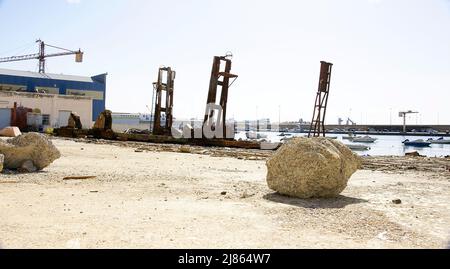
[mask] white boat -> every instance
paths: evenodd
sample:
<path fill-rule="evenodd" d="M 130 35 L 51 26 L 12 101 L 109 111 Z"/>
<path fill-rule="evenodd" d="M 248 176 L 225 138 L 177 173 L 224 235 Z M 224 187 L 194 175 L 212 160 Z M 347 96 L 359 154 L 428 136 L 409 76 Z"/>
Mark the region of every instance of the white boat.
<path fill-rule="evenodd" d="M 450 144 L 450 139 L 445 139 L 442 137 L 440 138 L 439 138 L 435 140 L 431 139 L 432 138 L 428 139 L 428 143 L 429 142 L 432 144 Z"/>
<path fill-rule="evenodd" d="M 355 144 L 344 144 L 352 150 L 357 151 L 363 151 L 370 150 L 370 147 L 365 145 Z"/>
<path fill-rule="evenodd" d="M 258 132 L 248 131 L 250 132 L 246 132 L 246 135 L 247 139 L 266 139 L 267 137 L 267 135 L 266 134 L 256 133 Z"/>
<path fill-rule="evenodd" d="M 356 137 L 351 133 L 350 132 L 348 136 L 345 136 L 341 137 L 345 140 L 351 140 Z"/>
<path fill-rule="evenodd" d="M 352 140 L 353 142 L 366 143 L 373 143 L 378 140 L 376 139 L 378 138 L 373 138 L 369 136 L 363 136 L 365 137 L 359 136 L 358 137 L 354 137 Z"/>

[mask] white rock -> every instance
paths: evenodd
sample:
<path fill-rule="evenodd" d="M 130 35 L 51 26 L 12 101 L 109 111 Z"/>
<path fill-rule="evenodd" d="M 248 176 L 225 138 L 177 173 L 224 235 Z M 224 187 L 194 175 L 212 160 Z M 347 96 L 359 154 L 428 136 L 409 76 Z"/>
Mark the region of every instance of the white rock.
<path fill-rule="evenodd" d="M 0 136 L 9 137 L 16 137 L 22 134 L 19 128 L 17 127 L 6 127 L 1 130 L 0 131 Z"/>

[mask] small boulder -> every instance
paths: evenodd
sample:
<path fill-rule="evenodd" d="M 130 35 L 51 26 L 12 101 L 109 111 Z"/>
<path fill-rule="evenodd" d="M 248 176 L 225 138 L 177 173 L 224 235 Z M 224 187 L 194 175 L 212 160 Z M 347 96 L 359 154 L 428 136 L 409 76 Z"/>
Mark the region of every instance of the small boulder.
<path fill-rule="evenodd" d="M 349 179 L 361 166 L 361 159 L 347 147 L 339 141 L 323 138 L 294 138 L 279 148 L 275 154 L 267 161 L 268 172 L 267 177 L 267 181 L 269 188 L 281 194 L 299 198 L 325 198 L 338 196 L 346 187 Z"/>
<path fill-rule="evenodd" d="M 10 169 L 17 169 L 23 171 L 28 171 L 30 172 L 43 169 L 61 156 L 59 151 L 46 136 L 38 133 L 28 133 L 8 140 L 5 142 L 0 140 L 0 153 L 4 155 L 4 167 Z"/>
<path fill-rule="evenodd" d="M 188 146 L 182 146 L 179 148 L 179 152 L 184 153 L 191 153 L 191 148 Z"/>
<path fill-rule="evenodd" d="M 412 151 L 414 152 L 409 152 L 405 153 L 405 156 L 414 157 L 421 157 L 420 153 L 416 151 Z"/>
<path fill-rule="evenodd" d="M 24 162 L 21 167 L 17 169 L 19 172 L 24 173 L 29 173 L 36 172 L 37 170 L 37 168 L 36 168 L 31 160 L 28 160 Z"/>
<path fill-rule="evenodd" d="M 17 127 L 7 127 L 1 130 L 0 131 L 0 136 L 9 137 L 16 137 L 22 134 L 19 128 Z"/>

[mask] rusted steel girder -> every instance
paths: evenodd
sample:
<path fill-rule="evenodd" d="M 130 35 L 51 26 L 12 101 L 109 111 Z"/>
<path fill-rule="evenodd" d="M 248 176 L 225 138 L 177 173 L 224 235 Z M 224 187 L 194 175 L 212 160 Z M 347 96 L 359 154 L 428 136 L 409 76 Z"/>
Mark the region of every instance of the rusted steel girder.
<path fill-rule="evenodd" d="M 152 130 L 154 135 L 171 135 L 171 130 L 173 122 L 173 103 L 174 83 L 176 72 L 169 67 L 163 67 L 159 69 L 158 76 L 158 81 L 153 84 L 156 92 L 155 107 L 153 119 L 153 128 Z M 161 117 L 163 114 L 165 117 L 165 121 L 163 125 L 161 123 Z"/>
<path fill-rule="evenodd" d="M 226 56 L 215 56 L 213 62 L 206 108 L 204 120 L 204 126 L 210 126 L 212 130 L 217 130 L 218 127 L 223 132 L 221 137 L 214 137 L 217 138 L 226 138 L 226 118 L 227 110 L 228 92 L 229 88 L 234 81 L 230 83 L 230 79 L 235 79 L 239 76 L 230 73 L 231 71 L 232 62 L 230 58 L 231 54 Z M 217 104 L 217 98 L 219 86 L 221 90 L 219 104 Z M 223 66 L 225 68 L 221 71 Z"/>
<path fill-rule="evenodd" d="M 317 137 L 323 135 L 325 138 L 325 119 L 331 80 L 331 73 L 333 64 L 327 62 L 321 61 L 320 77 L 319 82 L 318 90 L 315 103 L 314 110 L 309 133 L 308 137 Z"/>

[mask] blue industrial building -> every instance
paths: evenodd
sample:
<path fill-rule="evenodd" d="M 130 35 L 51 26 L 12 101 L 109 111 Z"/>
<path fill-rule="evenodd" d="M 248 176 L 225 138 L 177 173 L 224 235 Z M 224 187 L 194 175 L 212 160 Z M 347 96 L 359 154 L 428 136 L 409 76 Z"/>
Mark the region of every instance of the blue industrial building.
<path fill-rule="evenodd" d="M 92 97 L 93 101 L 92 116 L 92 120 L 95 121 L 99 114 L 105 110 L 106 86 L 106 73 L 91 77 L 87 77 L 66 75 L 42 73 L 4 69 L 0 69 L 0 91 L 34 92 L 65 95 L 75 95 Z"/>

